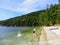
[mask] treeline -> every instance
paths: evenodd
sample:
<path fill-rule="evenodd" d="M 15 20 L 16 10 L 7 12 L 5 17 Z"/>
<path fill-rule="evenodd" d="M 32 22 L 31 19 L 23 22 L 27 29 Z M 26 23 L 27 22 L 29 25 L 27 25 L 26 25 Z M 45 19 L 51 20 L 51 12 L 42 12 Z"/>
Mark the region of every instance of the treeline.
<path fill-rule="evenodd" d="M 34 12 L 24 15 L 12 18 L 4 21 L 0 21 L 0 25 L 7 26 L 42 26 L 43 25 L 48 26 L 58 24 L 60 24 L 60 4 L 56 5 L 50 5 L 50 7 L 49 9 L 47 5 L 47 9 L 39 11 Z"/>
<path fill-rule="evenodd" d="M 39 16 L 39 25 L 43 26 L 41 25 L 49 26 L 58 24 L 59 26 L 60 22 L 60 4 L 56 5 L 57 4 L 53 5 L 50 5 L 50 7 L 49 9 L 47 5 L 47 10 L 46 8 L 45 12 L 40 13 Z"/>
<path fill-rule="evenodd" d="M 16 17 L 3 21 L 0 22 L 1 25 L 6 26 L 37 26 L 38 24 L 38 15 L 41 14 L 39 13 L 43 11 L 38 11 L 36 12 L 35 12 L 24 15 Z"/>

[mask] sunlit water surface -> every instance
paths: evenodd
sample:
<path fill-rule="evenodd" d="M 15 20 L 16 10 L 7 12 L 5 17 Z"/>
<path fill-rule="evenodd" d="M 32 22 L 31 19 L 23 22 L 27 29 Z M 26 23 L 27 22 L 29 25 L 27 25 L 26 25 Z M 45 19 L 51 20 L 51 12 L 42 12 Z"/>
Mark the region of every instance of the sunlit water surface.
<path fill-rule="evenodd" d="M 29 44 L 25 44 L 28 42 L 24 39 L 24 36 L 18 37 L 17 36 L 18 32 L 21 30 L 23 30 L 31 28 L 32 27 L 8 27 L 0 26 L 0 45 L 24 45 L 22 44 L 27 45 Z M 23 35 L 23 34 L 22 33 L 22 35 Z"/>

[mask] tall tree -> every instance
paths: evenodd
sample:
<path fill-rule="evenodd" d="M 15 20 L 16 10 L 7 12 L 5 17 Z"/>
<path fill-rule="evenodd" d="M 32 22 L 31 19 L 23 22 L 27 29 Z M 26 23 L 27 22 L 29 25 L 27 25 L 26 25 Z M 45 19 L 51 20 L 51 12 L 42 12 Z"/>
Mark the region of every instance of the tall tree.
<path fill-rule="evenodd" d="M 59 4 L 60 4 L 60 0 L 59 0 Z"/>
<path fill-rule="evenodd" d="M 48 22 L 47 24 L 49 27 L 50 23 L 50 16 L 49 7 L 48 9 L 49 5 L 47 5 L 47 11 L 48 21 L 47 19 Z"/>

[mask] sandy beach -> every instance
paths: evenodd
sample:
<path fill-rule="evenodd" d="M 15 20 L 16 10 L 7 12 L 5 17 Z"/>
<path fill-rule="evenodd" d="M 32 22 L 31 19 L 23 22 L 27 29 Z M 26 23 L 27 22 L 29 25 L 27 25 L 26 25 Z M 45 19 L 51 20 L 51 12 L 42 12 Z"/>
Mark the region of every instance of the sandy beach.
<path fill-rule="evenodd" d="M 60 45 L 60 26 L 51 26 L 47 27 L 48 26 L 44 27 L 43 26 L 43 30 L 41 35 L 40 38 L 41 39 L 39 44 L 42 45 Z"/>

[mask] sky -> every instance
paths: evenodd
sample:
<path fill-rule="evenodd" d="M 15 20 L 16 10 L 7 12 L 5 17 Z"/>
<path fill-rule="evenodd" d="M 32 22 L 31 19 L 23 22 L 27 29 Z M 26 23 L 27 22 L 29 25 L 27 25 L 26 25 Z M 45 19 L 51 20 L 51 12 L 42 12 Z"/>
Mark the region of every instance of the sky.
<path fill-rule="evenodd" d="M 0 20 L 5 20 L 13 17 L 20 16 L 24 14 L 25 14 L 36 11 L 41 10 L 47 9 L 46 8 L 47 3 L 49 5 L 54 4 L 58 4 L 58 0 L 0 0 Z"/>

